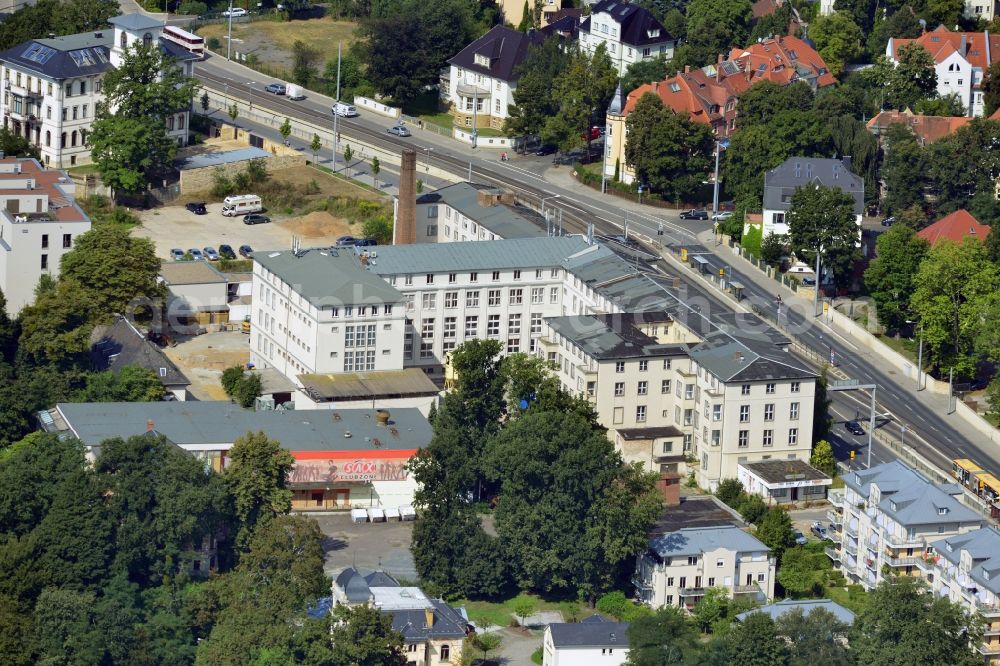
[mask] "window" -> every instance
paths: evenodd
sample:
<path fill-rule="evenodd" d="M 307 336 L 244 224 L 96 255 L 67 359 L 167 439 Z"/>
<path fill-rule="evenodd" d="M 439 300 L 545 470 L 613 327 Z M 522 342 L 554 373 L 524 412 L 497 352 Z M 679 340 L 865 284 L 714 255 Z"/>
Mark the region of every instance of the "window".
<path fill-rule="evenodd" d="M 747 448 L 749 443 L 749 430 L 740 430 L 738 433 L 738 448 Z"/>
<path fill-rule="evenodd" d="M 472 291 L 466 291 L 466 308 L 479 307 L 479 290 L 474 290 Z"/>
<path fill-rule="evenodd" d="M 558 303 L 559 299 L 559 287 L 550 287 L 550 298 L 549 300 L 550 304 L 554 304 Z"/>
<path fill-rule="evenodd" d="M 510 314 L 508 317 L 508 335 L 511 336 L 520 335 L 521 331 L 521 314 Z"/>
<path fill-rule="evenodd" d="M 750 405 L 741 405 L 739 413 L 739 422 L 744 423 L 749 422 L 750 418 Z"/>
<path fill-rule="evenodd" d="M 434 283 L 434 275 L 432 274 L 426 274 L 426 284 L 430 285 Z"/>
<path fill-rule="evenodd" d="M 638 364 L 638 369 L 640 372 L 644 372 L 648 371 L 648 360 L 640 360 Z"/>
<path fill-rule="evenodd" d="M 41 249 L 45 249 L 49 247 L 49 238 L 48 234 L 43 234 L 41 237 Z"/>
<path fill-rule="evenodd" d="M 623 417 L 624 411 L 623 407 L 614 407 L 613 412 L 613 424 L 622 424 L 624 416 Z"/>
<path fill-rule="evenodd" d="M 797 402 L 790 403 L 790 407 L 789 420 L 797 420 L 799 417 L 799 403 Z"/>
<path fill-rule="evenodd" d="M 523 301 L 523 290 L 519 288 L 517 289 L 510 289 L 509 294 L 509 305 L 521 305 Z"/>
<path fill-rule="evenodd" d="M 496 282 L 500 280 L 500 272 L 498 271 L 493 271 L 492 274 L 492 281 Z"/>
<path fill-rule="evenodd" d="M 720 421 L 722 416 L 722 404 L 712 405 L 712 421 Z"/>
<path fill-rule="evenodd" d="M 530 333 L 533 335 L 540 334 L 542 327 L 542 313 L 532 313 L 530 316 Z"/>
<path fill-rule="evenodd" d="M 435 205 L 429 205 L 427 208 L 427 219 L 436 219 L 438 216 L 438 207 Z"/>
<path fill-rule="evenodd" d="M 500 322 L 500 315 L 492 315 L 488 315 L 487 326 L 487 337 L 492 338 L 499 338 Z"/>
<path fill-rule="evenodd" d="M 763 432 L 762 441 L 762 445 L 765 447 L 769 447 L 773 446 L 773 430 L 769 429 L 765 429 Z"/>
<path fill-rule="evenodd" d="M 48 255 L 46 254 L 42 254 L 40 258 L 40 266 L 42 270 L 46 270 L 48 267 Z"/>
<path fill-rule="evenodd" d="M 355 326 L 345 326 L 344 348 L 351 348 L 355 346 Z"/>
<path fill-rule="evenodd" d="M 436 293 L 432 292 L 422 293 L 422 307 L 425 309 L 434 309 L 436 306 Z"/>
<path fill-rule="evenodd" d="M 520 280 L 521 278 L 521 271 L 519 270 L 514 270 L 513 273 L 513 280 Z"/>
<path fill-rule="evenodd" d="M 614 394 L 616 397 L 620 397 L 624 396 L 625 390 L 625 382 L 616 382 L 614 385 Z"/>
<path fill-rule="evenodd" d="M 647 395 L 647 387 L 648 385 L 646 381 L 639 381 L 637 388 L 637 395 Z"/>
<path fill-rule="evenodd" d="M 453 339 L 456 337 L 457 321 L 457 317 L 445 317 L 444 324 L 443 337 L 446 339 Z"/>
<path fill-rule="evenodd" d="M 507 345 L 507 353 L 516 353 L 520 351 L 520 338 L 508 338 Z"/>
<path fill-rule="evenodd" d="M 790 447 L 797 444 L 798 428 L 790 428 L 788 434 L 788 443 Z"/>
<path fill-rule="evenodd" d="M 455 273 L 450 273 L 448 277 L 448 280 L 449 284 L 453 284 L 457 282 L 457 274 Z"/>
<path fill-rule="evenodd" d="M 751 386 L 750 384 L 743 384 L 741 387 L 741 395 L 749 395 Z"/>
<path fill-rule="evenodd" d="M 411 286 L 413 283 L 413 276 L 411 275 L 406 275 L 404 278 L 404 286 Z"/>
<path fill-rule="evenodd" d="M 444 307 L 448 309 L 452 309 L 457 307 L 458 301 L 458 291 L 453 291 L 451 292 L 445 292 L 444 299 Z"/>
<path fill-rule="evenodd" d="M 488 290 L 488 306 L 493 307 L 498 307 L 501 302 L 501 290 Z"/>
<path fill-rule="evenodd" d="M 474 283 L 478 281 L 478 273 L 476 272 L 471 272 L 469 275 L 469 281 Z"/>
<path fill-rule="evenodd" d="M 533 287 L 531 290 L 531 304 L 542 304 L 544 301 L 544 288 L 540 287 Z"/>
<path fill-rule="evenodd" d="M 615 369 L 616 373 L 624 373 L 625 371 L 625 362 L 621 361 L 617 361 L 615 365 Z"/>
<path fill-rule="evenodd" d="M 647 409 L 645 405 L 640 405 L 636 407 L 636 422 L 646 422 L 646 417 Z"/>
<path fill-rule="evenodd" d="M 63 249 L 67 249 L 72 247 L 72 234 L 63 234 L 62 245 Z"/>
<path fill-rule="evenodd" d="M 671 380 L 667 379 L 661 380 L 661 394 L 669 394 L 671 391 Z"/>
<path fill-rule="evenodd" d="M 450 645 L 445 644 L 440 647 L 440 653 L 441 661 L 448 661 L 450 658 Z"/>
<path fill-rule="evenodd" d="M 764 409 L 764 421 L 774 421 L 774 416 L 775 406 L 772 402 L 771 404 L 765 404 Z"/>
<path fill-rule="evenodd" d="M 791 381 L 790 390 L 792 393 L 796 393 L 800 392 L 800 382 L 796 381 L 792 382 Z"/>
<path fill-rule="evenodd" d="M 721 430 L 716 429 L 711 431 L 711 446 L 719 446 L 721 442 Z"/>
<path fill-rule="evenodd" d="M 433 318 L 422 319 L 421 326 L 421 336 L 424 340 L 433 338 L 434 334 L 435 324 L 435 319 Z"/>
<path fill-rule="evenodd" d="M 690 400 L 694 399 L 695 388 L 695 384 L 685 384 L 685 399 Z"/>
<path fill-rule="evenodd" d="M 767 383 L 766 386 L 766 394 L 774 394 L 776 385 L 775 383 Z"/>
<path fill-rule="evenodd" d="M 465 338 L 473 338 L 477 336 L 478 330 L 478 316 L 467 316 L 465 319 Z"/>

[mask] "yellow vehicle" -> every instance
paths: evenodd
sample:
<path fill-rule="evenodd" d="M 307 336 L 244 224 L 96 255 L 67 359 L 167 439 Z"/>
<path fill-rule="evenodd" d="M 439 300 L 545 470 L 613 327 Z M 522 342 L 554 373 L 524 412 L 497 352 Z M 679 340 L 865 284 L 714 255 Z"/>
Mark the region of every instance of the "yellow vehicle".
<path fill-rule="evenodd" d="M 251 322 L 249 317 L 246 317 L 243 321 L 241 325 L 241 332 L 246 334 L 250 334 L 251 328 Z"/>

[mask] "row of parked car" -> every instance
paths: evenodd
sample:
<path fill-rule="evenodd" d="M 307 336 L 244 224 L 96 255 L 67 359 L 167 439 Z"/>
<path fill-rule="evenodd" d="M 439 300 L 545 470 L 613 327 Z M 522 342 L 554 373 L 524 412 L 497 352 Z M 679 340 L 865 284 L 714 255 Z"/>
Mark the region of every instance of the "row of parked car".
<path fill-rule="evenodd" d="M 215 261 L 222 259 L 235 260 L 237 255 L 229 244 L 221 244 L 217 250 L 209 245 L 203 249 L 195 248 L 191 248 L 186 251 L 179 248 L 174 248 L 170 250 L 171 259 L 174 261 L 198 261 L 202 260 Z M 245 258 L 249 258 L 253 250 L 250 245 L 244 244 L 239 247 L 238 251 L 239 255 Z"/>
<path fill-rule="evenodd" d="M 710 216 L 707 210 L 701 209 L 691 209 L 680 213 L 680 219 L 689 220 L 708 220 L 709 218 L 713 221 L 724 221 L 732 217 L 734 213 L 729 211 L 718 212 Z"/>

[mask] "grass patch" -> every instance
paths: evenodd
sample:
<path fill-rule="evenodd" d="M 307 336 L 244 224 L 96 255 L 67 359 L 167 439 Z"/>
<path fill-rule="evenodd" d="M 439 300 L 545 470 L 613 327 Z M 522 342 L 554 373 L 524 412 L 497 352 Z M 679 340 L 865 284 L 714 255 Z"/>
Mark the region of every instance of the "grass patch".
<path fill-rule="evenodd" d="M 455 606 L 465 606 L 470 618 L 478 623 L 486 623 L 503 627 L 511 626 L 512 621 L 517 621 L 513 614 L 513 603 L 517 596 L 506 600 L 497 602 L 491 601 L 459 599 L 451 603 Z M 535 603 L 535 612 L 542 611 L 557 611 L 561 612 L 565 621 L 577 620 L 585 616 L 586 610 L 580 602 L 573 600 L 558 600 L 554 601 L 546 600 L 536 595 L 526 594 L 522 596 L 530 597 Z"/>
<path fill-rule="evenodd" d="M 453 126 L 453 118 L 449 113 L 440 109 L 438 92 L 430 91 L 421 94 L 409 103 L 403 107 L 403 113 L 420 119 L 427 123 L 436 125 L 450 131 Z"/>
<path fill-rule="evenodd" d="M 531 658 L 532 662 L 539 665 L 543 664 L 543 648 L 538 648 L 532 653 Z"/>
<path fill-rule="evenodd" d="M 228 259 L 222 258 L 217 262 L 216 266 L 220 271 L 225 272 L 239 273 L 244 272 L 252 272 L 253 266 L 252 260 L 248 259 Z"/>
<path fill-rule="evenodd" d="M 86 164 L 88 165 L 83 165 L 71 167 L 65 170 L 72 175 L 80 175 L 95 174 L 99 172 L 97 165 L 93 164 Z"/>
<path fill-rule="evenodd" d="M 116 205 L 107 197 L 95 194 L 84 198 L 77 199 L 77 202 L 95 224 L 115 224 L 122 225 L 128 228 L 140 226 L 141 222 L 136 216 L 125 207 Z"/>
<path fill-rule="evenodd" d="M 845 587 L 829 586 L 825 588 L 825 596 L 831 600 L 850 610 L 855 613 L 859 613 L 864 607 L 867 601 L 867 594 L 862 586 L 858 585 L 849 585 Z"/>
<path fill-rule="evenodd" d="M 918 341 L 906 338 L 898 338 L 891 336 L 880 336 L 879 340 L 898 353 L 911 360 L 916 361 Z"/>

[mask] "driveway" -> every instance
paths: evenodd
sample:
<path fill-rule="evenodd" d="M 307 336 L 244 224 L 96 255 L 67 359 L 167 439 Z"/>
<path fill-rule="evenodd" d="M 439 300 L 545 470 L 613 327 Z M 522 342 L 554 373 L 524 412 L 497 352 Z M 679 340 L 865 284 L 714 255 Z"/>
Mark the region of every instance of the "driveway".
<path fill-rule="evenodd" d="M 382 523 L 352 523 L 349 512 L 317 515 L 307 514 L 315 518 L 326 538 L 324 544 L 326 559 L 324 569 L 327 574 L 333 576 L 349 566 L 355 566 L 364 574 L 381 569 L 397 578 L 415 581 L 417 576 L 412 555 L 410 551 L 413 523 L 394 521 Z"/>

